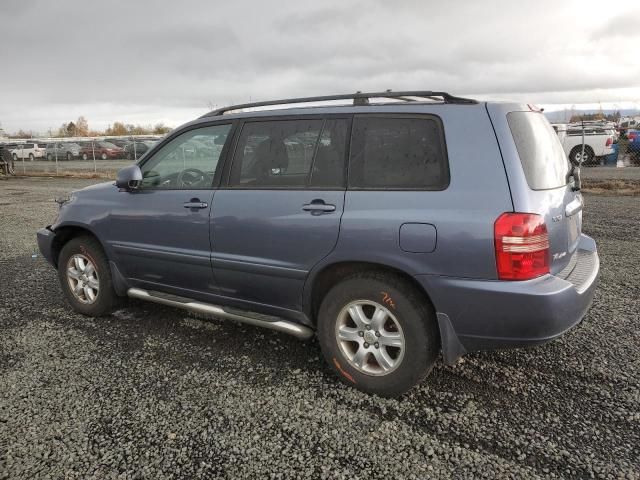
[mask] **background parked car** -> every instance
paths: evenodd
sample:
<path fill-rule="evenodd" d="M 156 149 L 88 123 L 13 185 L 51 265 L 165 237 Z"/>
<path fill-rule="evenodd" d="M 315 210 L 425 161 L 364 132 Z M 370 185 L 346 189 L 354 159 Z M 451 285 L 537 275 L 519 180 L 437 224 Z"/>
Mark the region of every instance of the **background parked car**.
<path fill-rule="evenodd" d="M 80 155 L 83 160 L 92 159 L 95 153 L 95 158 L 99 158 L 103 160 L 109 159 L 124 158 L 124 150 L 110 142 L 102 141 L 96 141 L 94 142 L 83 142 L 84 145 L 81 145 Z"/>
<path fill-rule="evenodd" d="M 80 157 L 80 152 L 81 148 L 79 144 L 71 142 L 61 142 L 57 143 L 51 143 L 47 144 L 46 149 L 46 157 L 48 161 L 61 160 L 65 159 L 70 160 Z"/>
<path fill-rule="evenodd" d="M 628 142 L 627 147 L 628 151 L 631 155 L 632 159 L 636 163 L 640 163 L 640 127 L 635 127 L 627 130 L 626 135 Z"/>
<path fill-rule="evenodd" d="M 552 125 L 558 135 L 564 150 L 571 162 L 575 165 L 584 164 L 584 165 L 597 164 L 599 158 L 613 153 L 613 146 L 615 134 L 613 130 L 605 126 L 599 125 L 585 125 L 579 124 L 556 124 Z M 583 137 L 585 143 L 583 155 L 582 148 Z"/>
<path fill-rule="evenodd" d="M 149 140 L 140 141 L 130 142 L 124 147 L 124 151 L 127 159 L 132 159 L 141 157 L 145 153 L 157 142 Z"/>
<path fill-rule="evenodd" d="M 105 138 L 104 141 L 111 143 L 119 147 L 124 149 L 125 148 L 127 144 L 131 143 L 131 140 L 126 138 Z"/>
<path fill-rule="evenodd" d="M 22 144 L 17 144 L 15 148 L 12 151 L 12 155 L 14 160 L 23 159 L 28 159 L 32 161 L 36 158 L 43 158 L 45 155 L 45 149 L 46 145 L 41 143 L 29 142 Z"/>

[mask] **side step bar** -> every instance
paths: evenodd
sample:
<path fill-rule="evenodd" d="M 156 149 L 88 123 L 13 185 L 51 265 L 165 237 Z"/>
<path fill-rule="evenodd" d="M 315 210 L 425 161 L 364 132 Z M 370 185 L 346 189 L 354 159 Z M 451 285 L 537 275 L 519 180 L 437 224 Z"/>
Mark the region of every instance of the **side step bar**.
<path fill-rule="evenodd" d="M 314 332 L 308 327 L 276 317 L 254 313 L 233 309 L 226 309 L 223 307 L 197 301 L 183 297 L 135 288 L 131 288 L 126 292 L 129 297 L 153 302 L 183 309 L 197 313 L 212 315 L 222 318 L 233 320 L 251 325 L 274 330 L 292 335 L 297 338 L 304 340 L 311 338 Z"/>

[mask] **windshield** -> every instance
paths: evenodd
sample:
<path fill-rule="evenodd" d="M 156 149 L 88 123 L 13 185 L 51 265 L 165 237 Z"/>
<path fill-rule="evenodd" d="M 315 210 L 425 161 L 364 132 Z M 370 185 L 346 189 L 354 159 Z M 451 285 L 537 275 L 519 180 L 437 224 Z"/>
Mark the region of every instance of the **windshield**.
<path fill-rule="evenodd" d="M 512 112 L 507 114 L 507 119 L 523 168 L 527 182 L 532 190 L 538 190 L 552 189 L 565 186 L 568 182 L 568 176 L 570 168 L 570 164 L 557 135 L 542 113 L 534 112 Z"/>

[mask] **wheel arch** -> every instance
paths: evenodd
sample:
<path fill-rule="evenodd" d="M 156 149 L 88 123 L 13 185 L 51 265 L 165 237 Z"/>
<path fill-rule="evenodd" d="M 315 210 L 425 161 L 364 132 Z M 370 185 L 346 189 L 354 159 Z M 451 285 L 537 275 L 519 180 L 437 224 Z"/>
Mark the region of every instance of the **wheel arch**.
<path fill-rule="evenodd" d="M 52 258 L 56 267 L 58 266 L 58 259 L 61 251 L 65 244 L 69 242 L 70 240 L 79 236 L 86 235 L 95 239 L 100 245 L 108 258 L 107 251 L 104 245 L 96 234 L 90 228 L 85 225 L 73 224 L 65 224 L 55 228 L 55 237 L 52 243 Z"/>
<path fill-rule="evenodd" d="M 433 310 L 435 316 L 436 309 L 428 293 L 420 283 L 411 275 L 405 271 L 391 265 L 374 262 L 364 261 L 339 261 L 322 266 L 317 272 L 313 272 L 306 283 L 303 298 L 303 304 L 304 312 L 315 327 L 317 320 L 317 314 L 322 300 L 331 287 L 341 280 L 356 274 L 365 273 L 385 273 L 402 279 L 412 286 L 425 300 Z"/>

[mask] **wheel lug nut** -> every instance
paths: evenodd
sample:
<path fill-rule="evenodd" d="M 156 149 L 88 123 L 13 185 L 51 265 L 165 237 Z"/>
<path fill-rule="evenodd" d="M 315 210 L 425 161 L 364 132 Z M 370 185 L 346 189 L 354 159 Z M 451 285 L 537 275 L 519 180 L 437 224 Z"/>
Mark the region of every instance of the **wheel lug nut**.
<path fill-rule="evenodd" d="M 365 342 L 364 344 L 364 348 L 369 348 L 370 344 L 369 346 L 369 343 Z"/>
<path fill-rule="evenodd" d="M 359 331 L 358 334 L 361 338 L 362 337 L 364 336 L 364 332 L 363 331 Z"/>
<path fill-rule="evenodd" d="M 379 344 L 377 341 L 374 345 L 377 350 L 379 348 Z"/>

